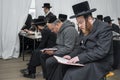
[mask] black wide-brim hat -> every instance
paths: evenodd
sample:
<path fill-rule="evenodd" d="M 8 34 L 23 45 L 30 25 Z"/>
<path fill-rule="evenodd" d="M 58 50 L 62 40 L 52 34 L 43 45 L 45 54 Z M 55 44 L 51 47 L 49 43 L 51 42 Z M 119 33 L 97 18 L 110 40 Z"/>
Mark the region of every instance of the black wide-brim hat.
<path fill-rule="evenodd" d="M 119 20 L 120 20 L 119 16 L 118 19 Z"/>
<path fill-rule="evenodd" d="M 49 17 L 48 23 L 54 23 L 57 19 L 55 15 L 53 15 Z"/>
<path fill-rule="evenodd" d="M 91 13 L 97 10 L 95 9 L 97 8 L 90 9 L 88 2 L 89 1 L 85 1 L 80 3 L 79 3 L 72 6 L 73 10 L 73 11 L 75 15 L 74 15 L 69 18 L 74 18 L 80 16 Z"/>
<path fill-rule="evenodd" d="M 106 16 L 105 18 L 104 16 L 104 22 L 108 22 L 113 21 L 115 20 L 113 18 L 112 20 L 110 16 Z"/>
<path fill-rule="evenodd" d="M 67 15 L 65 14 L 59 14 L 58 19 L 60 19 L 63 23 L 66 19 L 67 21 Z"/>
<path fill-rule="evenodd" d="M 45 4 L 41 7 L 44 8 L 46 7 L 47 8 L 52 8 L 50 5 L 50 3 L 44 3 Z"/>
<path fill-rule="evenodd" d="M 103 15 L 97 15 L 97 19 L 103 20 Z"/>
<path fill-rule="evenodd" d="M 35 23 L 31 25 L 34 25 L 38 26 L 38 25 L 42 26 L 46 25 L 46 21 L 44 16 L 39 16 L 39 18 L 35 20 L 37 21 L 33 22 Z"/>

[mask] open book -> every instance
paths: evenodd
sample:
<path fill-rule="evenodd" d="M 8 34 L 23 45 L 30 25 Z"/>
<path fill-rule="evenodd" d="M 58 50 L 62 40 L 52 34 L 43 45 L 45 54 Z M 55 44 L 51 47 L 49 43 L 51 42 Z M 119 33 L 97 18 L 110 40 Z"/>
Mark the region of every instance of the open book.
<path fill-rule="evenodd" d="M 59 63 L 68 65 L 81 66 L 85 66 L 83 64 L 75 63 L 68 63 L 68 60 L 61 57 L 55 56 L 54 57 Z"/>
<path fill-rule="evenodd" d="M 50 50 L 57 51 L 57 48 L 45 48 L 41 50 L 42 52 L 46 50 Z"/>

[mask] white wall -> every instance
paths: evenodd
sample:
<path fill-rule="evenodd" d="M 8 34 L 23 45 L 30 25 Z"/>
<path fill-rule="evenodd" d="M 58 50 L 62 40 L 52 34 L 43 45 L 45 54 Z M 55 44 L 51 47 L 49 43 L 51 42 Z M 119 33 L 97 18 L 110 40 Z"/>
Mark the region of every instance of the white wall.
<path fill-rule="evenodd" d="M 97 11 L 93 13 L 93 16 L 96 17 L 96 15 L 101 14 L 104 16 L 111 16 L 112 19 L 115 19 L 114 23 L 115 21 L 117 24 L 117 18 L 120 17 L 120 8 L 119 10 L 120 4 L 119 5 L 120 1 L 120 0 L 86 0 L 89 1 L 91 9 L 92 8 L 97 8 Z M 69 16 L 71 16 L 73 14 L 72 5 L 77 4 L 75 3 L 79 3 L 83 1 L 87 1 L 85 0 L 36 0 L 36 10 L 37 16 L 42 15 L 40 14 L 44 14 L 43 9 L 42 10 L 43 3 L 49 2 L 52 6 L 52 7 L 51 11 L 55 14 L 58 15 L 60 13 L 64 13 L 68 15 Z"/>

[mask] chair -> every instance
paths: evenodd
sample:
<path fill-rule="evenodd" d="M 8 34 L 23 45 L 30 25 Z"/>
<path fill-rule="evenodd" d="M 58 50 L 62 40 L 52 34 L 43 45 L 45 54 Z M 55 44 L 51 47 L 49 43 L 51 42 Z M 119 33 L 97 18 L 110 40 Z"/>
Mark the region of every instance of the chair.
<path fill-rule="evenodd" d="M 107 80 L 107 76 L 108 77 L 114 76 L 114 73 L 113 72 L 109 72 L 100 80 Z"/>

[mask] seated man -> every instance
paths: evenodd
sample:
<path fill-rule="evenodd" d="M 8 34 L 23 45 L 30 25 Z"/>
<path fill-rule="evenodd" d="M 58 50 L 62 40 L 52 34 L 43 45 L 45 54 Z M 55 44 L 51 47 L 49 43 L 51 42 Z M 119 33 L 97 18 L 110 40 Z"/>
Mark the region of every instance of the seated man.
<path fill-rule="evenodd" d="M 82 67 L 71 66 L 67 66 L 59 64 L 59 65 L 56 70 L 55 69 L 53 73 L 52 72 L 53 76 L 47 76 L 49 77 L 53 77 L 53 79 L 49 79 L 48 77 L 48 80 L 102 80 L 102 79 L 111 69 L 111 68 L 113 61 L 113 56 L 112 51 L 113 53 L 112 44 L 112 30 L 110 26 L 109 28 L 109 25 L 103 22 L 98 20 L 94 20 L 92 16 L 92 12 L 93 12 L 97 9 L 90 9 L 87 1 L 85 1 L 72 6 L 74 11 L 75 15 L 70 17 L 71 18 L 76 18 L 77 22 L 80 32 L 79 36 L 80 38 L 80 44 L 77 50 L 77 47 L 76 50 L 69 54 L 62 57 L 68 59 L 68 63 L 78 63 L 86 65 Z M 64 74 L 63 72 L 64 70 Z M 61 74 L 62 72 L 62 76 Z"/>
<path fill-rule="evenodd" d="M 23 26 L 21 30 L 28 29 L 29 30 L 31 26 L 32 18 L 31 14 L 28 14 L 27 19 L 24 26 Z"/>
<path fill-rule="evenodd" d="M 22 72 L 24 77 L 31 78 L 35 78 L 36 68 L 36 67 L 40 65 L 40 57 L 41 53 L 40 50 L 44 48 L 50 48 L 56 45 L 56 34 L 50 31 L 46 26 L 46 22 L 44 16 L 40 16 L 39 19 L 37 19 L 35 24 L 32 25 L 36 25 L 39 30 L 41 31 L 41 35 L 42 35 L 41 41 L 38 48 L 34 51 L 33 51 L 30 61 L 28 65 L 28 68 L 26 69 L 22 69 L 21 72 Z"/>
<path fill-rule="evenodd" d="M 21 35 L 20 35 L 21 32 L 25 32 L 29 30 L 30 30 L 31 26 L 32 18 L 31 14 L 28 14 L 26 21 L 20 32 L 20 33 L 19 32 L 20 45 L 20 52 L 21 54 L 23 47 L 24 49 L 24 50 L 29 48 L 30 50 L 32 47 L 30 44 L 32 41 L 29 39 L 25 37 L 24 36 L 24 41 L 21 40 L 23 40 L 23 36 Z M 24 48 L 23 46 L 24 44 Z"/>
<path fill-rule="evenodd" d="M 120 27 L 120 18 L 118 18 L 118 19 L 119 29 Z"/>
<path fill-rule="evenodd" d="M 104 22 L 108 23 L 111 28 L 112 26 L 112 30 L 118 33 L 120 33 L 120 29 L 119 26 L 111 22 L 115 20 L 111 19 L 111 17 L 110 16 L 106 16 L 105 18 L 104 16 Z"/>
<path fill-rule="evenodd" d="M 49 51 L 47 49 L 44 53 L 44 54 L 41 55 L 41 63 L 44 74 L 44 77 L 47 79 L 53 80 L 52 79 L 51 77 L 47 77 L 48 75 L 52 75 L 52 74 L 56 68 L 58 63 L 57 62 L 54 57 L 51 57 L 54 55 L 63 56 L 68 54 L 72 52 L 79 44 L 78 37 L 78 33 L 76 29 L 75 28 L 74 24 L 65 18 L 66 15 L 62 14 L 60 14 L 59 16 L 59 20 L 58 18 L 57 21 L 55 17 L 51 17 L 47 24 L 49 29 L 53 32 L 57 33 L 57 39 L 55 48 L 57 48 L 57 51 L 51 51 L 53 50 Z M 47 59 L 47 64 L 46 62 Z M 47 74 L 46 72 L 47 69 Z"/>

